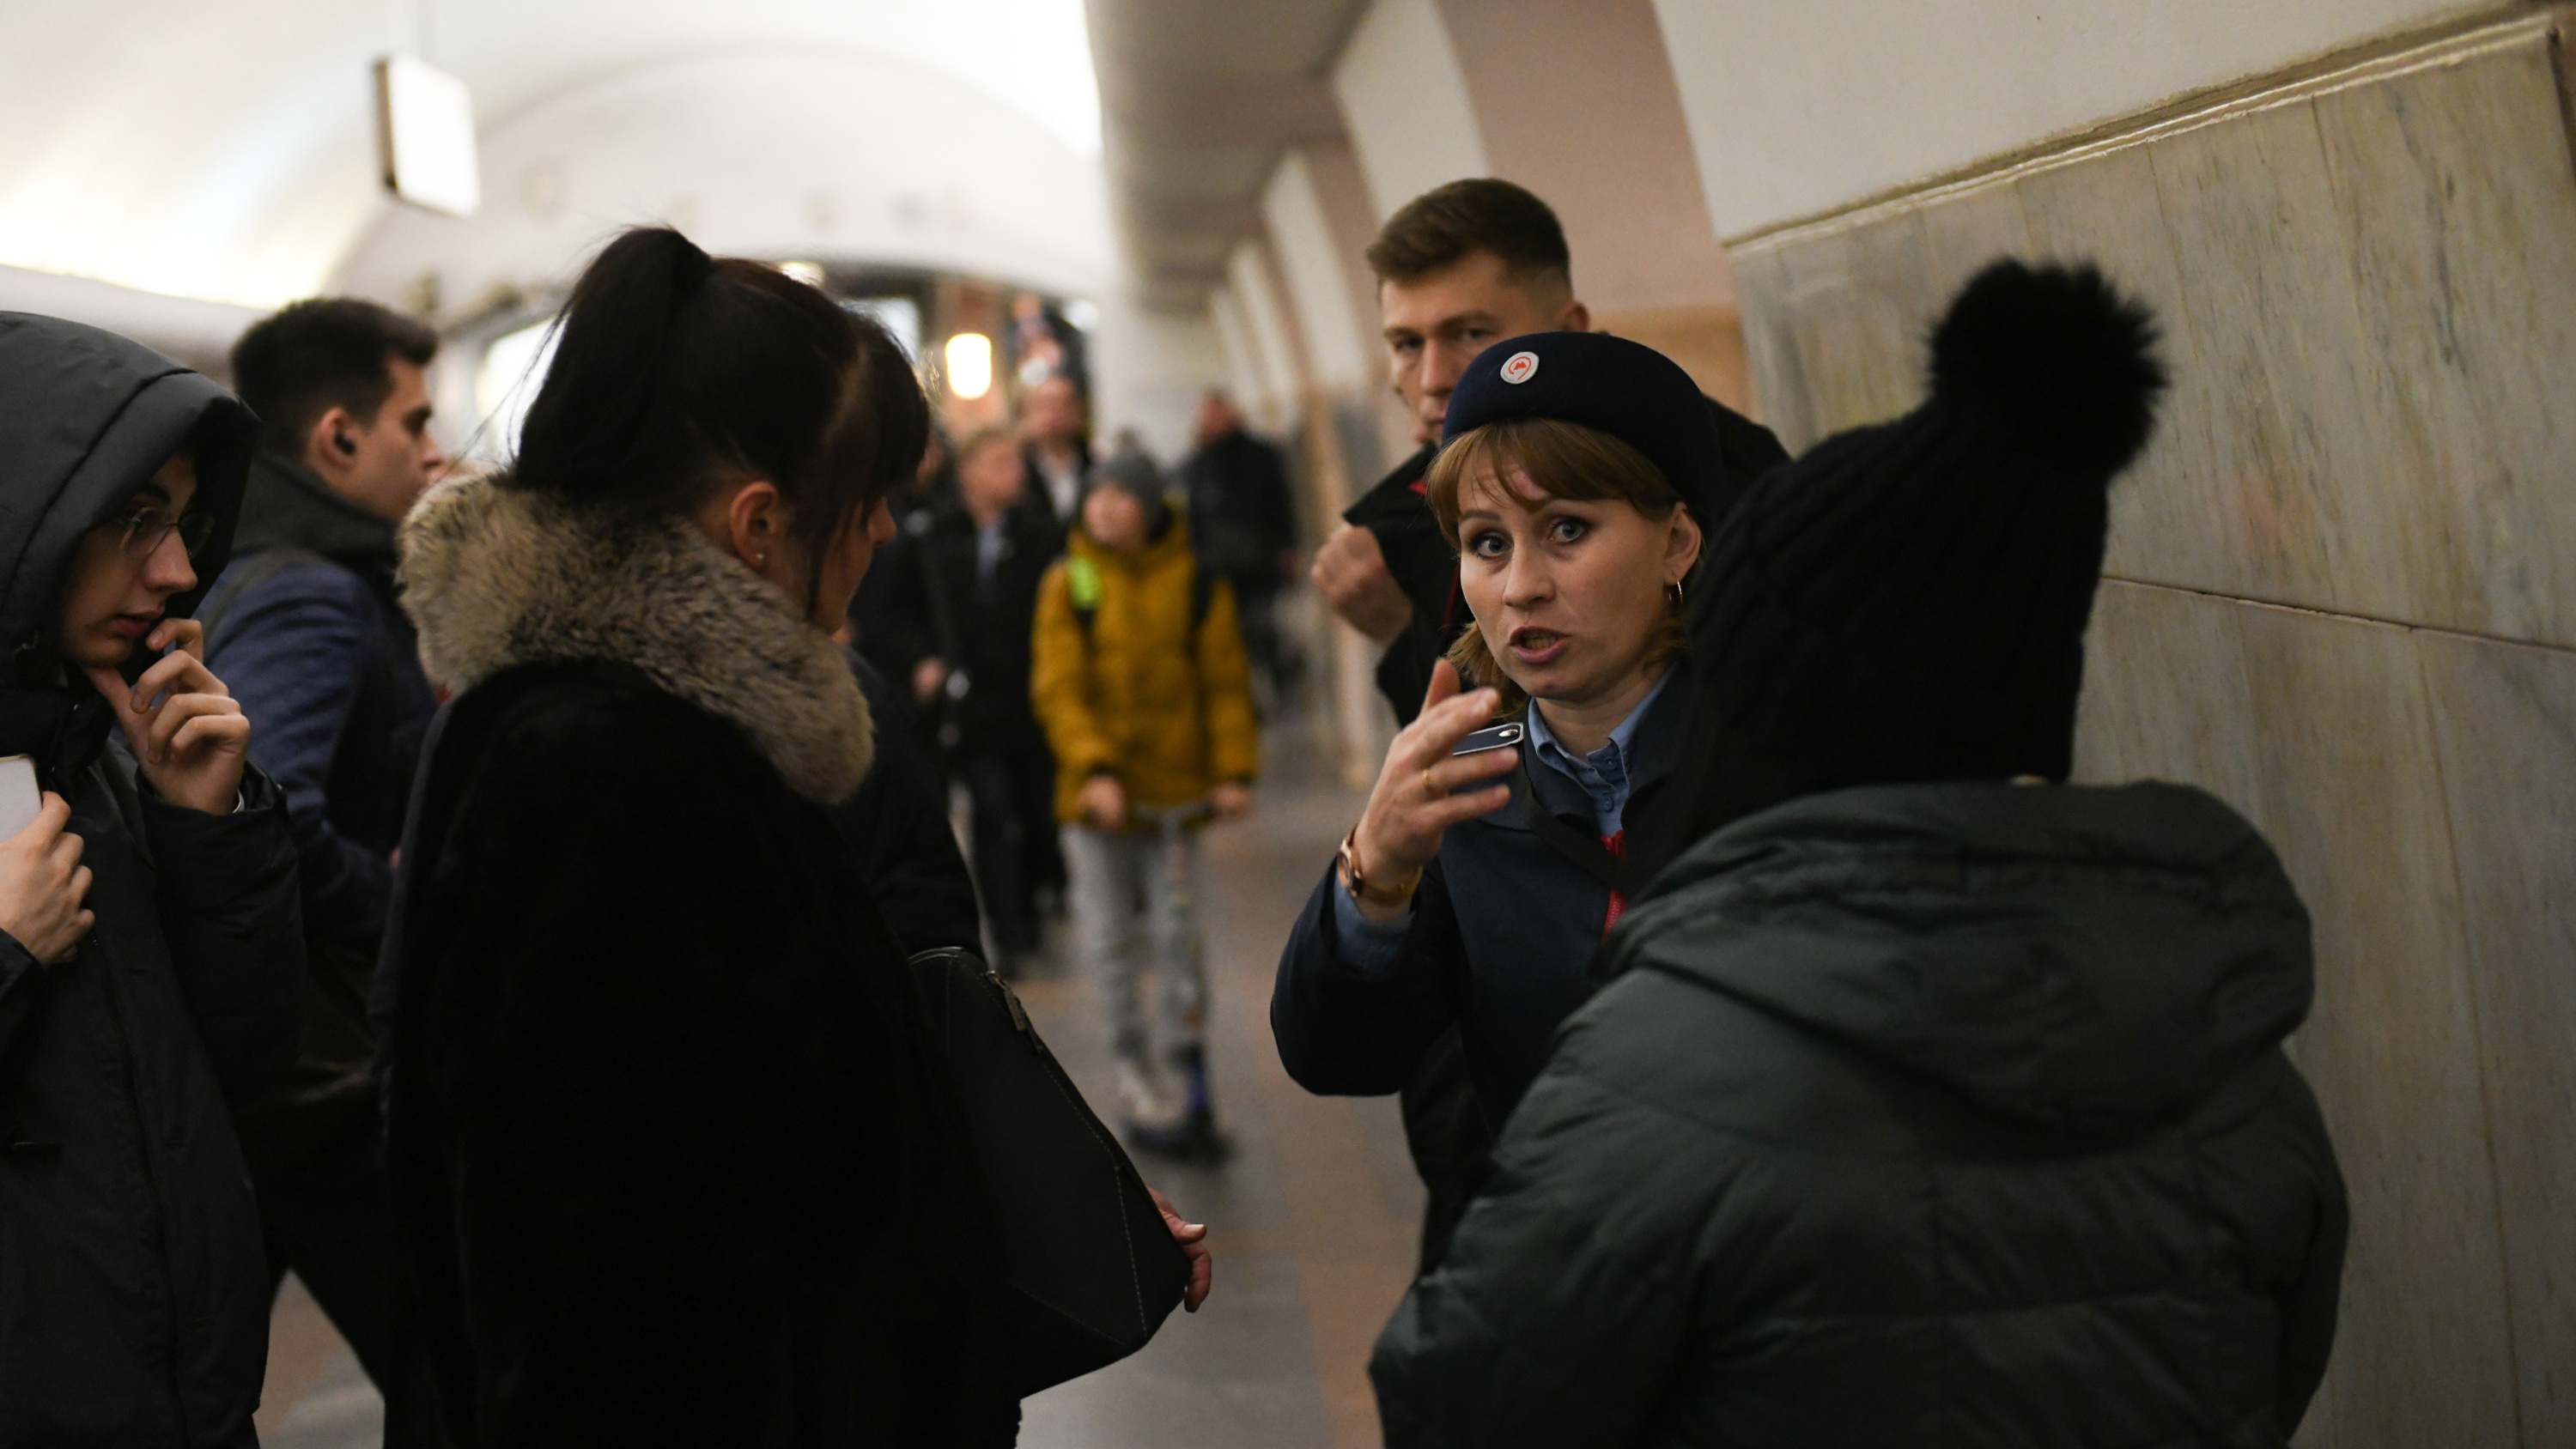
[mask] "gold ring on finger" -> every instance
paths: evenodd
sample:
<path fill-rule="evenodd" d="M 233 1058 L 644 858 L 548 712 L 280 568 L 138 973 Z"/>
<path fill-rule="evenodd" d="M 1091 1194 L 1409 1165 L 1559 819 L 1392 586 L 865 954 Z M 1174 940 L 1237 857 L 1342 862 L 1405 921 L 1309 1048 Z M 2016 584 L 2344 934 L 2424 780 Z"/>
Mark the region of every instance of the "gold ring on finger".
<path fill-rule="evenodd" d="M 1423 772 L 1423 783 L 1426 795 L 1436 795 L 1438 792 L 1433 781 L 1431 768 L 1426 767 Z"/>

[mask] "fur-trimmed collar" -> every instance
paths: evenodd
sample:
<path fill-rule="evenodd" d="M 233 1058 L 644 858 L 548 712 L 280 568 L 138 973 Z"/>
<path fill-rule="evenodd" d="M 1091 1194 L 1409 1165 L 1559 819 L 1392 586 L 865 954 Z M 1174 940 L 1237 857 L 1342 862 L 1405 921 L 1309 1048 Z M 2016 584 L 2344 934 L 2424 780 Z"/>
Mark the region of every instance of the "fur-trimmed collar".
<path fill-rule="evenodd" d="M 634 665 L 668 691 L 743 728 L 797 793 L 830 804 L 855 791 L 872 762 L 872 728 L 866 701 L 838 646 L 803 619 L 777 590 L 682 520 L 655 526 L 623 525 L 544 497 L 500 486 L 487 476 L 442 482 L 421 500 L 401 529 L 403 604 L 418 626 L 424 662 L 432 678 L 459 693 L 508 666 L 537 660 L 614 659 Z"/>

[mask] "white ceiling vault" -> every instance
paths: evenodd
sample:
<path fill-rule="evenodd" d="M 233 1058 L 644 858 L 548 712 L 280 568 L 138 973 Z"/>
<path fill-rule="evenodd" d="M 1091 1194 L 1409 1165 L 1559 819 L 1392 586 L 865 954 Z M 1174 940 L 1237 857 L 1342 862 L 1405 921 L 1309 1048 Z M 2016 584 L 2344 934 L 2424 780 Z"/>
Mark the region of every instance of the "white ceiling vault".
<path fill-rule="evenodd" d="M 233 0 L 218 6 L 196 0 L 10 0 L 0 15 L 0 263 L 162 293 L 264 307 L 333 287 L 414 302 L 427 275 L 451 315 L 503 290 L 546 290 L 614 227 L 644 219 L 679 222 L 717 251 L 954 268 L 1071 292 L 1105 288 L 1117 271 L 1100 163 L 1099 110 L 1080 0 Z M 392 49 L 424 55 L 473 87 L 483 150 L 485 206 L 461 222 L 397 207 L 383 198 L 375 176 L 370 63 Z"/>

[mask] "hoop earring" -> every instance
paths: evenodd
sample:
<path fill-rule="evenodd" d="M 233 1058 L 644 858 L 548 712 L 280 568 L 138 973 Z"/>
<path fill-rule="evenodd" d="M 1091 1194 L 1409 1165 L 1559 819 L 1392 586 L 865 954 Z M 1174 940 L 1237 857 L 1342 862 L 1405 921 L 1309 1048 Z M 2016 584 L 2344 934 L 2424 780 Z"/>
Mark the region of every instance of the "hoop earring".
<path fill-rule="evenodd" d="M 1683 610 L 1685 603 L 1684 587 L 1681 581 L 1677 579 L 1666 582 L 1665 587 L 1671 606 L 1677 612 Z"/>

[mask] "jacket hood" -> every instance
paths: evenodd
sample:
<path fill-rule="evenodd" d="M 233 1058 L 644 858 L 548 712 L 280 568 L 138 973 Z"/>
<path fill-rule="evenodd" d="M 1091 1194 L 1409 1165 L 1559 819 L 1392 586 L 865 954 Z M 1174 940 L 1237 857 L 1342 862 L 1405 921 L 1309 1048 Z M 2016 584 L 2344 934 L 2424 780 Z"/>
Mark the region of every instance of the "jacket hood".
<path fill-rule="evenodd" d="M 1809 797 L 1737 822 L 1680 857 L 1622 923 L 1605 964 L 1613 972 L 1648 968 L 1696 982 L 1945 1087 L 1993 1112 L 2086 1135 L 2124 1135 L 2193 1107 L 2236 1069 L 2277 1044 L 2306 1018 L 2313 990 L 2309 919 L 2274 854 L 2246 820 L 2198 789 L 2155 783 L 2110 788 L 1965 783 L 1857 789 Z"/>
<path fill-rule="evenodd" d="M 237 554 L 278 547 L 299 548 L 342 562 L 392 565 L 397 549 L 397 527 L 356 507 L 337 494 L 318 475 L 298 461 L 263 449 L 251 463 L 235 539 Z"/>
<path fill-rule="evenodd" d="M 257 428 L 257 417 L 228 391 L 178 362 L 120 336 L 80 324 L 23 313 L 0 312 L 0 660 L 14 659 L 51 629 L 63 585 L 82 536 L 112 515 L 179 449 L 194 450 L 199 488 L 191 509 L 215 516 L 215 531 L 194 562 L 200 585 L 168 604 L 173 617 L 190 615 L 227 562 Z"/>
<path fill-rule="evenodd" d="M 792 788 L 809 799 L 836 804 L 857 788 L 872 762 L 872 729 L 867 703 L 837 644 L 810 625 L 776 589 L 681 519 L 642 524 L 617 520 L 483 477 L 459 477 L 433 487 L 400 530 L 402 602 L 418 628 L 424 664 L 433 679 L 459 693 L 511 665 L 547 660 L 610 659 L 635 665 L 663 689 L 743 728 Z"/>

